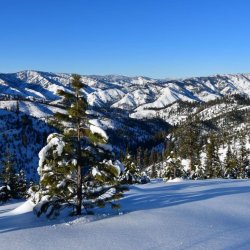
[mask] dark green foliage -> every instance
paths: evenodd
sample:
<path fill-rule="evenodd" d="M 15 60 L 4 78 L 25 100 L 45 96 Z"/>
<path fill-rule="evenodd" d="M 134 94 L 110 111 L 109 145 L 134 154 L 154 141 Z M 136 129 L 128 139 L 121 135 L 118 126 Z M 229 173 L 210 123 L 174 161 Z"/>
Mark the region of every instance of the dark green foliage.
<path fill-rule="evenodd" d="M 1 182 L 4 186 L 8 187 L 9 197 L 10 198 L 18 198 L 17 188 L 18 188 L 17 182 L 17 178 L 13 164 L 13 157 L 10 152 L 8 149 L 5 155 L 5 159 L 3 165 L 3 169 L 2 169 L 0 177 L 1 177 Z"/>
<path fill-rule="evenodd" d="M 174 137 L 177 138 L 175 142 L 176 146 L 175 144 L 176 149 L 175 150 L 180 157 L 183 158 L 189 159 L 189 169 L 187 174 L 191 177 L 189 178 L 193 178 L 193 175 L 200 163 L 199 155 L 200 151 L 200 142 L 201 124 L 199 118 L 197 117 L 191 118 L 191 117 L 187 119 L 187 120 L 183 125 L 174 131 Z"/>
<path fill-rule="evenodd" d="M 225 173 L 225 177 L 230 178 L 237 178 L 238 168 L 237 159 L 236 155 L 232 152 L 230 145 L 228 145 L 228 147 L 224 163 Z"/>
<path fill-rule="evenodd" d="M 179 177 L 184 177 L 185 175 L 183 168 L 183 167 L 180 160 L 174 152 L 173 151 L 169 154 L 171 155 L 166 159 L 165 166 L 164 176 L 163 177 L 170 179 L 181 178 Z"/>
<path fill-rule="evenodd" d="M 214 135 L 210 134 L 212 135 L 209 135 L 206 146 L 206 153 L 205 170 L 205 174 L 206 178 L 210 178 L 223 177 L 223 175 L 221 163 L 219 157 L 218 148 L 218 144 Z"/>
<path fill-rule="evenodd" d="M 18 174 L 17 177 L 17 194 L 18 198 L 27 198 L 28 194 L 27 193 L 28 189 L 28 185 L 24 170 L 22 169 L 21 169 Z"/>
<path fill-rule="evenodd" d="M 44 137 L 48 137 L 46 136 L 53 131 L 44 121 L 26 115 L 20 112 L 19 114 L 9 112 L 1 116 L 2 123 L 1 124 L 2 133 L 0 133 L 0 173 L 3 169 L 3 165 L 5 164 L 5 157 L 7 150 L 11 155 L 11 160 L 14 170 L 16 174 L 22 169 L 27 177 L 28 181 L 32 178 L 35 181 L 37 181 L 38 177 L 36 169 L 37 168 L 36 164 L 38 163 L 38 152 L 43 146 L 45 142 Z"/>
<path fill-rule="evenodd" d="M 246 149 L 246 140 L 244 136 L 245 135 L 241 135 L 240 138 L 240 147 L 238 155 L 238 170 L 237 177 L 244 178 L 247 176 L 247 168 L 249 165 L 249 159 L 248 157 L 250 153 L 249 154 L 249 150 Z"/>
<path fill-rule="evenodd" d="M 127 150 L 126 154 L 122 160 L 123 165 L 124 163 L 125 169 L 125 170 L 122 176 L 122 178 L 121 183 L 125 184 L 129 184 L 140 183 L 141 177 L 141 173 L 140 169 L 134 162 L 132 157 Z"/>
<path fill-rule="evenodd" d="M 3 201 L 4 202 L 8 201 L 11 197 L 10 191 L 10 187 L 7 185 L 0 185 L 0 205 Z"/>
<path fill-rule="evenodd" d="M 3 168 L 0 174 L 0 190 L 1 188 L 0 195 L 0 201 L 4 201 L 4 202 L 11 198 L 19 199 L 22 198 L 27 198 L 27 193 L 28 187 L 25 175 L 24 170 L 20 170 L 19 173 L 16 173 L 14 165 L 13 156 L 10 152 L 11 151 L 7 150 L 4 160 L 3 164 Z"/>
<path fill-rule="evenodd" d="M 90 208 L 96 204 L 100 206 L 104 205 L 108 202 L 112 204 L 112 200 L 117 199 L 122 196 L 122 189 L 119 189 L 118 179 L 120 174 L 116 167 L 112 165 L 112 161 L 104 160 L 112 158 L 112 154 L 104 148 L 103 144 L 106 143 L 106 139 L 96 133 L 91 132 L 86 113 L 87 103 L 85 98 L 82 93 L 82 89 L 85 85 L 82 83 L 79 75 L 73 75 L 71 84 L 72 92 L 66 92 L 62 90 L 58 94 L 63 97 L 63 102 L 66 109 L 66 113 L 57 113 L 51 122 L 62 134 L 53 134 L 48 137 L 48 144 L 39 152 L 40 158 L 39 172 L 40 178 L 40 188 L 37 192 L 37 195 L 33 196 L 36 204 L 35 211 L 38 216 L 42 213 L 46 213 L 49 218 L 58 215 L 60 209 L 66 206 L 71 206 L 74 210 L 74 214 L 81 214 L 83 204 L 88 214 Z"/>
<path fill-rule="evenodd" d="M 151 167 L 151 173 L 150 177 L 153 178 L 157 178 L 158 176 L 156 166 L 154 163 Z"/>

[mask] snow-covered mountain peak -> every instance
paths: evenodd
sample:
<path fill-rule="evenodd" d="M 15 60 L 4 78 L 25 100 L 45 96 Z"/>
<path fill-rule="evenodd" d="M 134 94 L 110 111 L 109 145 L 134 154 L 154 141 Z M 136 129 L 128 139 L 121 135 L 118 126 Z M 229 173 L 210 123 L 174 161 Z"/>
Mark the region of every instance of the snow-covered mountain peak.
<path fill-rule="evenodd" d="M 143 112 L 148 109 L 162 109 L 171 104 L 179 100 L 193 102 L 205 102 L 228 95 L 235 94 L 240 94 L 250 97 L 250 74 L 230 74 L 226 75 L 217 75 L 209 77 L 196 77 L 184 79 L 162 80 L 158 80 L 146 77 L 129 77 L 116 75 L 98 76 L 82 76 L 83 82 L 90 87 L 86 93 L 88 97 L 89 104 L 93 106 L 102 107 L 118 108 L 132 112 L 137 111 Z M 18 96 L 24 98 L 42 99 L 50 102 L 60 99 L 57 95 L 58 89 L 70 90 L 71 75 L 36 71 L 32 70 L 28 70 L 10 74 L 0 74 L 0 89 L 1 95 L 7 95 Z"/>

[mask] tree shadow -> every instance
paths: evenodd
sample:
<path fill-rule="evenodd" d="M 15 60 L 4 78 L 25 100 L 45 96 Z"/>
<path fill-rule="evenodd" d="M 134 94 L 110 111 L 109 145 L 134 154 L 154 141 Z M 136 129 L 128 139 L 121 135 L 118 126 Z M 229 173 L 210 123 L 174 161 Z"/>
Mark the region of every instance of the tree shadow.
<path fill-rule="evenodd" d="M 208 180 L 210 181 L 188 181 L 184 183 L 171 183 L 171 185 L 162 186 L 149 188 L 141 188 L 141 186 L 135 186 L 131 189 L 137 191 L 125 196 L 121 202 L 121 205 L 123 212 L 127 213 L 135 211 L 144 210 L 154 209 L 173 206 L 181 205 L 182 204 L 196 202 L 210 199 L 222 196 L 234 195 L 242 193 L 250 193 L 250 185 L 239 186 L 219 187 L 225 184 L 231 184 L 229 183 L 235 184 L 239 182 L 243 184 L 249 180 L 226 180 L 218 182 Z M 199 191 L 192 189 L 199 188 Z"/>
<path fill-rule="evenodd" d="M 154 184 L 138 185 L 132 186 L 130 192 L 126 194 L 124 198 L 120 201 L 122 214 L 138 211 L 147 210 L 177 206 L 184 204 L 201 201 L 223 196 L 250 193 L 250 185 L 244 185 L 245 181 L 239 180 L 221 180 L 220 182 L 216 181 L 189 181 L 181 183 L 176 183 L 166 184 L 165 186 Z M 54 220 L 49 220 L 45 218 L 36 218 L 32 211 L 27 213 L 18 215 L 13 215 L 10 213 L 4 214 L 0 214 L 0 233 L 7 233 L 12 231 L 57 225 L 66 223 L 70 223 L 79 218 L 83 218 L 86 216 L 75 217 L 70 217 L 58 218 Z M 99 220 L 107 219 L 118 214 L 106 209 L 97 209 L 95 216 L 87 216 L 89 218 L 89 222 Z M 242 186 L 231 186 L 223 187 L 223 184 L 233 184 L 241 181 Z M 103 217 L 103 214 L 108 211 L 108 215 Z M 198 186 L 199 191 L 195 190 Z"/>
<path fill-rule="evenodd" d="M 18 230 L 26 229 L 30 228 L 41 227 L 49 225 L 53 225 L 53 222 L 48 220 L 37 218 L 35 216 L 32 212 L 27 212 L 29 213 L 17 214 L 19 215 L 14 215 L 7 213 L 7 215 L 1 214 L 0 217 L 0 234 Z"/>

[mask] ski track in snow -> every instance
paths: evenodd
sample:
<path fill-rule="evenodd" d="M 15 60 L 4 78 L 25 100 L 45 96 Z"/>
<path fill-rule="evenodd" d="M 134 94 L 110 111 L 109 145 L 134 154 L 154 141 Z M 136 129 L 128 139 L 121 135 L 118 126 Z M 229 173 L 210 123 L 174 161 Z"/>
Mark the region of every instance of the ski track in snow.
<path fill-rule="evenodd" d="M 134 185 L 121 201 L 121 210 L 115 212 L 107 209 L 96 210 L 96 215 L 92 216 L 71 217 L 62 217 L 49 221 L 44 218 L 37 218 L 33 215 L 31 203 L 13 202 L 0 206 L 0 245 L 2 250 L 9 249 L 82 249 L 89 250 L 97 249 L 108 250 L 113 249 L 117 250 L 122 249 L 211 249 L 249 249 L 250 237 L 249 238 L 250 222 L 250 180 L 219 180 L 193 181 L 186 181 L 175 183 L 166 183 L 157 181 L 144 185 Z"/>

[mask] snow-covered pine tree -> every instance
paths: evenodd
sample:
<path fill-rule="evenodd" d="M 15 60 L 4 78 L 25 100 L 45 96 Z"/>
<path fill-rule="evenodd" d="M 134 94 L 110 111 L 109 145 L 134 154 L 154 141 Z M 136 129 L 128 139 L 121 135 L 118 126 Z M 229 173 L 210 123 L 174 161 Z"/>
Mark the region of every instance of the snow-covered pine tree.
<path fill-rule="evenodd" d="M 169 179 L 174 179 L 178 177 L 183 177 L 184 175 L 183 167 L 180 160 L 174 152 L 175 151 L 172 151 L 166 160 L 165 164 L 165 170 L 164 177 L 168 178 Z"/>
<path fill-rule="evenodd" d="M 57 216 L 62 205 L 65 206 L 75 202 L 74 201 L 77 187 L 76 182 L 76 177 L 77 173 L 76 166 L 76 161 L 70 154 L 69 148 L 66 147 L 65 137 L 63 135 L 54 133 L 48 136 L 47 140 L 47 144 L 39 153 L 39 163 L 38 172 L 40 179 L 39 188 L 35 187 L 32 187 L 31 198 L 36 205 L 33 211 L 39 216 L 44 212 L 48 217 Z"/>
<path fill-rule="evenodd" d="M 249 160 L 248 157 L 249 153 L 246 147 L 246 137 L 243 135 L 241 135 L 240 140 L 240 145 L 238 157 L 238 163 L 239 167 L 238 172 L 238 177 L 245 178 L 247 176 L 247 172 L 246 168 L 247 168 L 249 164 Z"/>
<path fill-rule="evenodd" d="M 156 163 L 157 165 L 157 152 L 153 149 L 152 148 L 149 158 L 149 162 L 151 166 L 149 167 L 151 167 L 150 176 L 151 178 L 155 178 L 159 177 L 157 175 Z"/>
<path fill-rule="evenodd" d="M 151 167 L 150 178 L 157 178 L 158 177 L 157 166 L 156 168 L 156 163 L 154 163 Z"/>
<path fill-rule="evenodd" d="M 237 178 L 237 160 L 236 156 L 232 151 L 230 145 L 228 145 L 228 150 L 227 148 L 226 156 L 224 160 L 225 176 L 225 177 L 230 178 Z"/>
<path fill-rule="evenodd" d="M 72 86 L 72 92 L 59 91 L 59 95 L 63 96 L 63 101 L 66 107 L 66 113 L 57 113 L 54 118 L 52 123 L 59 129 L 61 134 L 53 134 L 48 137 L 46 146 L 38 153 L 40 158 L 38 172 L 40 176 L 40 188 L 33 193 L 32 198 L 37 205 L 34 210 L 38 216 L 42 213 L 46 213 L 48 217 L 50 217 L 58 214 L 61 207 L 68 206 L 72 206 L 76 215 L 81 214 L 82 204 L 87 208 L 86 204 L 95 205 L 93 204 L 103 205 L 107 202 L 120 197 L 122 193 L 122 189 L 119 185 L 118 179 L 123 168 L 118 163 L 114 164 L 109 160 L 112 155 L 111 151 L 113 147 L 105 144 L 108 138 L 105 132 L 101 128 L 88 124 L 87 113 L 86 115 L 87 103 L 82 93 L 84 86 L 79 75 L 73 75 Z"/>
<path fill-rule="evenodd" d="M 142 152 L 142 148 L 140 147 L 137 148 L 136 157 L 136 164 L 142 171 L 143 167 L 143 162 L 142 155 L 143 157 Z"/>
<path fill-rule="evenodd" d="M 18 174 L 17 177 L 17 194 L 18 198 L 27 198 L 28 185 L 24 170 L 22 169 L 21 169 Z"/>
<path fill-rule="evenodd" d="M 0 175 L 1 177 L 1 182 L 4 188 L 4 186 L 7 187 L 2 189 L 7 192 L 6 196 L 9 198 L 18 198 L 17 191 L 17 178 L 15 173 L 15 169 L 13 165 L 13 162 L 12 155 L 9 148 L 7 148 L 4 159 L 2 171 Z"/>
<path fill-rule="evenodd" d="M 191 116 L 187 118 L 186 122 L 182 124 L 175 135 L 175 137 L 179 139 L 178 140 L 177 152 L 180 157 L 185 159 L 185 158 L 189 160 L 189 169 L 187 172 L 188 176 L 192 179 L 192 178 L 197 177 L 196 176 L 195 172 L 197 167 L 200 163 L 200 145 L 199 143 L 201 130 L 200 127 L 200 121 L 198 116 L 192 117 Z"/>
<path fill-rule="evenodd" d="M 141 174 L 140 173 L 140 169 L 137 167 L 128 151 L 127 151 L 125 156 L 123 160 L 122 161 L 125 167 L 125 170 L 122 177 L 122 183 L 127 184 L 140 183 Z"/>
<path fill-rule="evenodd" d="M 218 147 L 217 142 L 215 136 L 211 135 L 209 135 L 206 146 L 206 150 L 205 169 L 205 174 L 207 178 L 210 178 L 223 177 L 223 175 L 221 169 L 221 164 L 218 152 Z"/>

